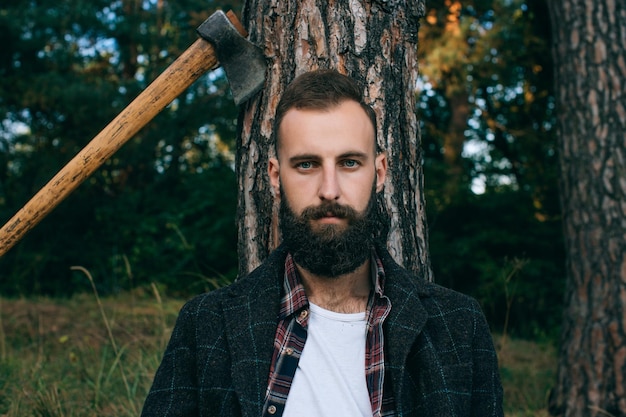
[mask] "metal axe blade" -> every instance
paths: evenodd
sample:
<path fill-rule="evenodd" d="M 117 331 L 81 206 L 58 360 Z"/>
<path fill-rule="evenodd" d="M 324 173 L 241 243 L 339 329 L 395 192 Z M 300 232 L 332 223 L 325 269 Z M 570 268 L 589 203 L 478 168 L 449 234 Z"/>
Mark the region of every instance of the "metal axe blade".
<path fill-rule="evenodd" d="M 217 66 L 219 56 L 228 78 L 232 74 L 234 78 L 229 81 L 236 103 L 239 104 L 251 97 L 263 86 L 266 63 L 261 51 L 243 37 L 247 35 L 232 12 L 227 18 L 223 12 L 216 12 L 200 26 L 202 32 L 210 31 L 209 42 L 202 38 L 194 43 L 156 79 L 84 148 L 68 163 L 0 229 L 0 257 L 4 254 L 123 145 L 170 103 L 195 81 L 207 71 Z M 220 39 L 218 34 L 222 34 L 226 39 Z M 220 49 L 228 49 L 224 54 Z"/>
<path fill-rule="evenodd" d="M 215 46 L 218 59 L 227 75 L 235 103 L 238 105 L 246 101 L 264 85 L 266 64 L 262 50 L 244 38 L 240 34 L 242 27 L 238 29 L 224 13 L 217 11 L 198 27 L 197 31 L 200 36 L 210 42 Z"/>

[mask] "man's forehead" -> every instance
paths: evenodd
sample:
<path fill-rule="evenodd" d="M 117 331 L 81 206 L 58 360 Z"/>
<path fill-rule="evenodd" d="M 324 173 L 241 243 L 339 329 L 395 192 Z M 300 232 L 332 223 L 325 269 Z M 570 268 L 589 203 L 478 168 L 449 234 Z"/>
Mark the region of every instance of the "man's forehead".
<path fill-rule="evenodd" d="M 340 138 L 338 139 L 320 137 L 315 140 L 307 140 L 303 138 L 295 138 L 289 141 L 278 150 L 281 155 L 290 159 L 319 159 L 331 157 L 336 158 L 359 158 L 366 159 L 375 155 L 375 146 L 373 138 L 362 138 L 357 141 Z"/>
<path fill-rule="evenodd" d="M 279 142 L 279 149 L 287 147 L 290 153 L 325 153 L 331 151 L 339 154 L 348 153 L 360 153 L 376 149 L 376 145 L 374 127 L 366 113 L 357 102 L 347 101 L 331 108 L 319 109 L 291 109 L 286 113 L 280 126 L 277 138 Z"/>
<path fill-rule="evenodd" d="M 313 116 L 318 115 L 323 115 L 348 109 L 352 110 L 356 114 L 363 116 L 369 120 L 369 116 L 363 107 L 357 101 L 350 99 L 346 99 L 335 103 L 328 103 L 325 107 L 313 106 L 295 106 L 288 109 L 284 114 L 282 118 L 284 120 L 290 115 L 296 114 Z"/>

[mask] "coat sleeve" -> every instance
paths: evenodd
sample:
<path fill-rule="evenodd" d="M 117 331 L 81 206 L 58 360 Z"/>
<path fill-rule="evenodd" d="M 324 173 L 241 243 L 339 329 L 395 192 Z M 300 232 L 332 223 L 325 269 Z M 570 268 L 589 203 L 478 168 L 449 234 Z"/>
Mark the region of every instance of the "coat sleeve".
<path fill-rule="evenodd" d="M 489 327 L 485 317 L 477 301 L 473 300 L 475 310 L 481 314 L 475 314 L 474 323 L 474 334 L 472 346 L 473 372 L 471 415 L 473 417 L 500 417 L 504 415 L 502 403 L 503 393 L 500 377 L 497 357 Z"/>
<path fill-rule="evenodd" d="M 196 372 L 196 348 L 195 333 L 197 318 L 197 304 L 193 299 L 181 309 L 170 340 L 156 374 L 150 391 L 145 401 L 141 417 L 153 417 L 198 416 L 198 390 Z"/>

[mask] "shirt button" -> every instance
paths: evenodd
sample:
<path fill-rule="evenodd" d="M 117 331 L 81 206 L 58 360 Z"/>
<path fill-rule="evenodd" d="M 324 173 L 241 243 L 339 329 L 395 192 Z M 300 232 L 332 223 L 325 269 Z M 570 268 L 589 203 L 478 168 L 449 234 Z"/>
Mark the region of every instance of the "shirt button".
<path fill-rule="evenodd" d="M 285 353 L 290 356 L 293 354 L 293 348 L 288 347 L 285 349 Z"/>
<path fill-rule="evenodd" d="M 271 404 L 268 408 L 268 413 L 272 415 L 276 413 L 277 409 L 276 410 L 276 406 L 272 405 Z"/>
<path fill-rule="evenodd" d="M 308 310 L 304 310 L 300 312 L 299 318 L 302 320 L 306 318 L 308 314 Z"/>

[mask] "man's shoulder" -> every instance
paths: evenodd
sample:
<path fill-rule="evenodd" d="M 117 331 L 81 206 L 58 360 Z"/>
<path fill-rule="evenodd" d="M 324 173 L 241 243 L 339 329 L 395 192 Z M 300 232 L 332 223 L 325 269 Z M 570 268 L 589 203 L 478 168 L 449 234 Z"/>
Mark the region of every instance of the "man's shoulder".
<path fill-rule="evenodd" d="M 438 299 L 448 299 L 457 301 L 462 302 L 460 301 L 470 302 L 474 300 L 471 296 L 450 288 L 441 285 L 435 282 L 427 281 L 424 285 L 426 289 L 426 293 L 431 297 Z"/>
<path fill-rule="evenodd" d="M 453 306 L 474 309 L 479 308 L 476 300 L 470 296 L 428 280 L 421 274 L 412 272 L 396 263 L 388 252 L 382 250 L 381 257 L 384 265 L 387 282 L 386 286 L 392 294 L 405 293 L 412 293 L 419 298 L 422 304 L 428 309 L 431 304 L 435 304 L 441 307 L 452 308 Z"/>
<path fill-rule="evenodd" d="M 226 293 L 230 296 L 237 296 L 242 293 L 246 293 L 260 295 L 268 289 L 274 290 L 281 287 L 282 279 L 284 272 L 284 268 L 287 252 L 285 248 L 281 246 L 271 252 L 265 260 L 257 267 L 247 274 L 240 277 L 234 283 L 227 287 Z"/>
<path fill-rule="evenodd" d="M 208 292 L 197 295 L 187 301 L 184 308 L 189 310 L 210 308 L 224 302 L 242 297 L 254 296 L 255 297 L 274 296 L 280 289 L 280 282 L 284 269 L 284 262 L 286 254 L 282 248 L 278 248 L 270 254 L 264 262 L 248 274 L 238 278 L 230 284 Z"/>
<path fill-rule="evenodd" d="M 419 297 L 423 304 L 427 305 L 434 302 L 442 305 L 470 306 L 474 307 L 477 302 L 473 297 L 455 290 L 427 280 L 406 270 L 406 274 L 415 285 Z M 406 281 L 402 284 L 406 286 Z"/>

